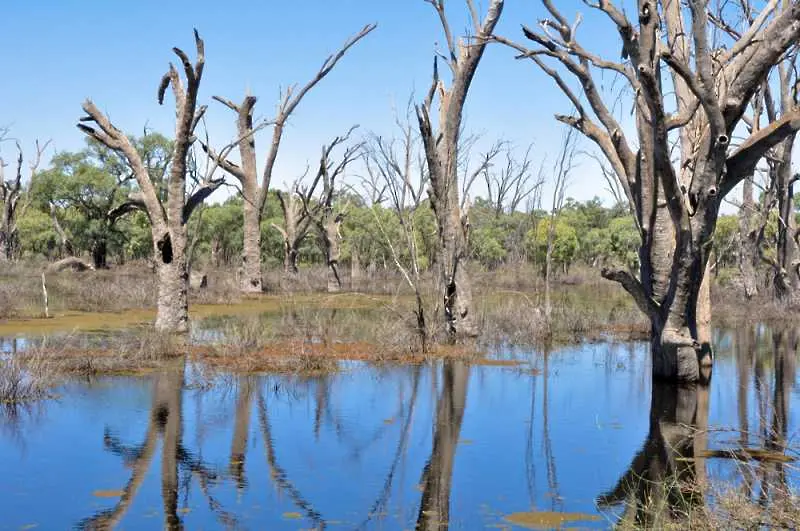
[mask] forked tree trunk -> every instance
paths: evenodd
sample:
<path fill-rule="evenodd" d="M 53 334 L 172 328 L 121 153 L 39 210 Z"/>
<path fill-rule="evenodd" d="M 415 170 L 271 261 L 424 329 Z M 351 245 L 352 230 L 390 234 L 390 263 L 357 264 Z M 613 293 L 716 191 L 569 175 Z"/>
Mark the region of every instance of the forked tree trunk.
<path fill-rule="evenodd" d="M 241 182 L 244 205 L 242 272 L 241 291 L 250 293 L 263 291 L 263 284 L 261 270 L 260 227 L 273 172 L 286 122 L 307 93 L 317 85 L 335 66 L 351 47 L 376 28 L 376 24 L 369 24 L 345 42 L 336 54 L 329 56 L 324 62 L 321 68 L 307 84 L 299 88 L 292 86 L 282 94 L 277 113 L 273 120 L 254 123 L 253 114 L 257 97 L 247 94 L 240 105 L 219 96 L 214 96 L 215 100 L 221 103 L 236 113 L 238 138 L 236 142 L 216 153 L 208 146 L 203 147 L 222 168 Z M 269 124 L 273 126 L 272 136 L 262 176 L 258 177 L 256 165 L 255 133 Z M 239 147 L 240 164 L 233 163 L 226 158 L 234 145 Z"/>
<path fill-rule="evenodd" d="M 284 272 L 287 273 L 295 274 L 299 272 L 298 265 L 298 257 L 299 251 L 293 242 L 284 240 Z"/>
<path fill-rule="evenodd" d="M 754 222 L 754 212 L 755 204 L 753 196 L 753 186 L 752 177 L 743 180 L 743 195 L 739 215 L 739 236 L 740 242 L 739 249 L 738 264 L 742 280 L 745 297 L 749 300 L 758 294 L 757 266 L 759 262 L 758 237 L 759 231 Z"/>
<path fill-rule="evenodd" d="M 474 34 L 457 42 L 451 34 L 443 0 L 430 1 L 436 10 L 446 39 L 448 55 L 444 56 L 452 75 L 452 83 L 448 88 L 439 77 L 438 58 L 435 59 L 432 84 L 423 103 L 415 107 L 430 180 L 429 197 L 436 219 L 439 239 L 436 250 L 436 261 L 439 268 L 438 283 L 448 335 L 453 340 L 477 337 L 478 329 L 472 305 L 471 280 L 467 269 L 468 257 L 467 241 L 469 222 L 466 216 L 462 215 L 458 184 L 459 148 L 464 108 L 468 91 L 486 47 L 500 18 L 504 4 L 503 0 L 490 0 L 485 18 L 480 20 L 476 11 L 470 8 L 470 17 Z M 437 131 L 432 123 L 433 101 L 437 94 L 439 101 Z"/>
<path fill-rule="evenodd" d="M 187 223 L 195 209 L 223 183 L 223 179 L 213 179 L 213 173 L 204 178 L 191 194 L 187 196 L 186 180 L 188 155 L 195 138 L 194 130 L 203 117 L 206 106 L 197 107 L 197 96 L 204 66 L 204 43 L 195 30 L 194 36 L 197 54 L 196 63 L 192 64 L 185 52 L 177 48 L 172 48 L 184 68 L 185 84 L 176 68 L 172 64 L 162 79 L 158 92 L 158 101 L 162 105 L 167 88 L 171 86 L 175 98 L 176 114 L 176 130 L 166 183 L 167 193 L 166 200 L 159 196 L 151 171 L 127 136 L 118 128 L 88 99 L 82 107 L 87 114 L 78 125 L 85 134 L 124 156 L 137 181 L 139 189 L 130 199 L 148 214 L 154 247 L 154 257 L 159 283 L 158 287 L 156 329 L 165 332 L 188 332 L 188 299 Z M 94 123 L 99 129 L 92 127 L 87 123 Z"/>

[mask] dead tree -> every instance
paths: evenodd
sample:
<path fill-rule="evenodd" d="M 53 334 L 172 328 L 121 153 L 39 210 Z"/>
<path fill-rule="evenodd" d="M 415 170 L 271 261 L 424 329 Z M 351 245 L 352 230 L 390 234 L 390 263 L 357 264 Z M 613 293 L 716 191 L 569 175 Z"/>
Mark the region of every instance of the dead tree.
<path fill-rule="evenodd" d="M 437 224 L 439 239 L 437 246 L 437 265 L 440 271 L 437 288 L 443 301 L 444 316 L 449 335 L 454 339 L 478 336 L 478 329 L 472 306 L 471 282 L 467 269 L 469 220 L 461 211 L 458 182 L 459 140 L 463 119 L 463 111 L 468 91 L 488 42 L 499 20 L 504 4 L 504 0 L 491 0 L 486 16 L 482 22 L 472 0 L 466 2 L 469 7 L 472 34 L 458 41 L 453 35 L 446 14 L 443 0 L 425 0 L 435 8 L 443 29 L 447 49 L 441 55 L 451 74 L 452 81 L 449 88 L 439 76 L 438 55 L 434 60 L 432 84 L 422 104 L 415 107 L 430 177 L 429 195 Z M 434 98 L 438 95 L 439 105 L 438 121 L 435 131 L 432 119 Z"/>
<path fill-rule="evenodd" d="M 325 256 L 328 269 L 328 277 L 327 288 L 328 292 L 337 292 L 343 287 L 339 271 L 339 261 L 341 253 L 341 225 L 346 215 L 347 206 L 335 208 L 334 201 L 338 197 L 336 185 L 336 179 L 342 177 L 348 165 L 360 157 L 363 146 L 361 143 L 348 147 L 342 156 L 341 160 L 336 163 L 332 162 L 331 157 L 334 150 L 349 139 L 351 133 L 358 126 L 354 126 L 344 135 L 335 137 L 331 143 L 322 147 L 322 152 L 318 171 L 310 187 L 304 190 L 297 190 L 302 202 L 304 214 L 317 227 Z M 315 201 L 313 197 L 314 191 L 321 182 L 322 190 L 320 195 Z"/>
<path fill-rule="evenodd" d="M 798 177 L 792 170 L 792 156 L 798 130 L 794 130 L 784 137 L 766 158 L 769 169 L 770 180 L 775 191 L 778 215 L 778 229 L 775 258 L 769 261 L 773 271 L 774 296 L 779 300 L 788 301 L 796 300 L 800 286 L 800 278 L 797 239 L 798 235 L 793 194 L 794 184 Z M 777 66 L 779 102 L 775 102 L 772 96 L 772 88 L 768 83 L 764 83 L 765 101 L 765 109 L 768 123 L 772 123 L 798 111 L 798 97 L 797 50 L 788 58 Z"/>
<path fill-rule="evenodd" d="M 271 226 L 280 232 L 283 240 L 284 264 L 284 272 L 293 274 L 299 272 L 297 263 L 300 245 L 309 232 L 311 224 L 311 218 L 307 216 L 303 206 L 303 202 L 300 195 L 299 180 L 294 183 L 289 191 L 285 192 L 278 190 L 276 192 L 284 219 L 283 227 L 272 222 Z"/>
<path fill-rule="evenodd" d="M 18 142 L 16 145 L 18 153 L 14 175 L 11 179 L 5 180 L 4 169 L 7 165 L 0 156 L 0 204 L 2 204 L 2 218 L 0 218 L 0 261 L 11 261 L 17 256 L 19 248 L 17 220 L 24 211 L 28 203 L 20 203 L 26 192 L 22 183 L 24 158 L 21 146 Z M 28 182 L 31 183 L 41 161 L 42 155 L 50 142 L 41 145 L 37 140 L 35 144 L 36 155 L 29 168 L 29 177 Z"/>
<path fill-rule="evenodd" d="M 425 315 L 425 306 L 422 294 L 422 274 L 415 222 L 416 214 L 421 204 L 428 177 L 423 158 L 417 157 L 419 142 L 407 113 L 405 121 L 396 120 L 396 124 L 400 131 L 400 138 L 386 139 L 375 134 L 370 138 L 365 155 L 365 166 L 368 178 L 365 180 L 372 196 L 386 199 L 401 228 L 401 241 L 393 241 L 394 237 L 387 232 L 374 208 L 378 202 L 373 201 L 373 210 L 375 222 L 381 237 L 388 247 L 395 265 L 415 294 L 416 308 L 414 312 L 421 351 L 427 353 L 429 333 Z"/>
<path fill-rule="evenodd" d="M 623 270 L 604 270 L 603 277 L 620 283 L 650 320 L 654 377 L 693 382 L 700 377 L 700 361 L 710 353 L 710 336 L 699 324 L 708 321 L 710 309 L 701 295 L 708 260 L 721 201 L 738 183 L 751 174 L 761 157 L 800 126 L 800 113 L 792 112 L 770 123 L 734 147 L 730 141 L 756 91 L 800 36 L 800 6 L 794 3 L 778 10 L 772 0 L 736 38 L 713 48 L 709 41 L 710 25 L 707 0 L 690 0 L 686 11 L 678 1 L 638 0 L 637 21 L 632 21 L 610 0 L 587 3 L 604 14 L 613 23 L 622 42 L 622 62 L 613 62 L 587 50 L 577 39 L 580 17 L 571 24 L 550 0 L 541 0 L 552 18 L 541 21 L 539 30 L 523 27 L 524 36 L 535 44 L 531 49 L 505 38 L 497 38 L 531 60 L 556 83 L 575 108 L 575 114 L 555 116 L 595 142 L 614 169 L 633 208 L 641 238 L 639 279 Z M 617 75 L 629 84 L 634 100 L 637 143 L 630 142 L 594 79 L 598 70 Z M 679 167 L 672 165 L 670 139 L 678 137 Z M 579 96 L 564 77 L 568 73 L 575 77 L 583 94 Z"/>
<path fill-rule="evenodd" d="M 763 225 L 757 222 L 761 217 L 756 210 L 756 204 L 753 197 L 754 187 L 753 176 L 744 179 L 742 187 L 742 201 L 739 208 L 739 242 L 738 267 L 742 278 L 745 298 L 750 299 L 757 295 L 758 291 L 757 269 L 760 262 L 759 257 L 759 238 L 763 231 Z"/>
<path fill-rule="evenodd" d="M 552 307 L 551 300 L 552 266 L 553 251 L 555 242 L 557 219 L 564 205 L 566 188 L 575 164 L 576 137 L 573 129 L 569 128 L 564 134 L 562 147 L 553 169 L 553 190 L 551 208 L 546 239 L 545 274 L 545 306 L 544 311 L 549 332 L 551 324 Z"/>
<path fill-rule="evenodd" d="M 158 183 L 148 171 L 147 166 L 127 135 L 113 125 L 107 116 L 100 111 L 90 99 L 82 107 L 87 114 L 78 126 L 84 133 L 123 155 L 135 176 L 139 189 L 130 199 L 138 208 L 147 213 L 150 222 L 158 280 L 157 316 L 155 324 L 156 330 L 183 332 L 188 331 L 188 312 L 187 223 L 193 210 L 223 183 L 222 179 L 213 179 L 213 165 L 191 193 L 187 195 L 187 161 L 191 147 L 196 139 L 194 132 L 206 109 L 205 105 L 197 108 L 197 96 L 204 65 L 204 44 L 195 29 L 194 33 L 197 56 L 194 66 L 183 50 L 172 48 L 182 63 L 186 80 L 185 86 L 177 69 L 171 64 L 161 81 L 158 92 L 158 101 L 162 105 L 167 88 L 171 86 L 175 100 L 176 116 L 176 128 L 170 165 L 166 183 L 166 200 L 161 198 L 157 190 Z M 93 123 L 97 128 L 87 125 L 87 121 Z"/>
<path fill-rule="evenodd" d="M 223 169 L 239 181 L 244 202 L 243 243 L 242 265 L 243 271 L 241 290 L 245 292 L 261 292 L 263 288 L 261 266 L 261 236 L 260 227 L 274 168 L 286 123 L 305 95 L 325 77 L 336 65 L 349 49 L 376 28 L 376 24 L 369 24 L 356 34 L 348 39 L 336 54 L 330 55 L 323 63 L 321 68 L 309 82 L 298 91 L 292 85 L 281 95 L 277 115 L 271 120 L 254 125 L 253 113 L 257 98 L 248 94 L 240 104 L 215 95 L 214 99 L 234 111 L 237 116 L 238 147 L 240 160 L 240 165 L 230 161 L 224 153 L 215 153 L 209 146 L 203 145 L 217 161 Z M 256 160 L 255 133 L 268 125 L 272 126 L 272 136 L 260 182 L 258 175 Z"/>
<path fill-rule="evenodd" d="M 512 146 L 508 145 L 504 146 L 506 164 L 495 171 L 491 171 L 490 166 L 484 169 L 483 174 L 487 190 L 487 199 L 497 219 L 506 211 L 512 214 L 533 193 L 537 186 L 541 186 L 542 182 L 535 182 L 532 170 L 532 162 L 530 157 L 533 144 L 529 144 L 521 161 L 514 157 Z"/>

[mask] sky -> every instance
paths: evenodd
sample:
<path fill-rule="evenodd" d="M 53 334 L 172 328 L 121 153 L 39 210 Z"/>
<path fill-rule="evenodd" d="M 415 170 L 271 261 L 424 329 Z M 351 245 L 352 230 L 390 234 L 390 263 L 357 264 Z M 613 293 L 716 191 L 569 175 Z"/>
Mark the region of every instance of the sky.
<path fill-rule="evenodd" d="M 216 94 L 239 102 L 247 91 L 258 97 L 255 116 L 272 117 L 282 87 L 311 79 L 325 58 L 367 23 L 377 23 L 377 29 L 356 45 L 305 99 L 289 119 L 272 183 L 279 187 L 291 182 L 318 159 L 321 145 L 358 123 L 360 133 L 391 135 L 395 110 L 403 111 L 412 93 L 420 99 L 430 84 L 432 59 L 437 42 L 442 42 L 441 28 L 433 8 L 422 0 L 318 0 L 226 2 L 191 1 L 3 0 L 0 10 L 0 53 L 5 75 L 0 87 L 0 126 L 10 126 L 12 135 L 30 152 L 35 139 L 51 140 L 54 150 L 79 150 L 85 143 L 76 125 L 84 99 L 91 98 L 121 130 L 138 135 L 147 127 L 170 135 L 174 129 L 174 109 L 170 100 L 162 107 L 156 103 L 156 88 L 170 61 L 176 60 L 170 48 L 177 45 L 194 57 L 192 28 L 197 28 L 205 42 L 207 59 L 198 102 L 208 104 L 207 127 L 213 145 L 224 145 L 234 139 L 234 113 L 210 98 Z M 482 135 L 478 150 L 501 138 L 522 149 L 532 143 L 536 168 L 541 160 L 555 161 L 563 132 L 553 113 L 571 113 L 571 105 L 550 80 L 529 61 L 515 60 L 511 49 L 491 44 L 480 66 L 466 103 L 466 130 Z M 569 18 L 583 12 L 579 33 L 585 45 L 613 59 L 620 52 L 615 30 L 604 17 L 578 0 L 558 0 Z M 508 0 L 496 33 L 522 40 L 520 24 L 534 25 L 543 15 L 541 3 L 533 0 Z M 593 162 L 586 156 L 572 176 L 566 195 L 582 200 L 599 195 L 611 204 L 605 182 Z M 463 34 L 467 25 L 466 4 L 460 0 L 449 0 L 447 7 L 454 33 Z M 256 137 L 260 166 L 265 158 L 269 130 Z M 484 195 L 485 184 L 478 182 L 472 195 Z M 7 156 L 13 145 L 0 144 L 0 155 Z M 580 147 L 593 152 L 595 147 L 585 140 Z M 476 0 L 484 14 L 488 0 Z M 218 201 L 231 192 L 222 190 L 216 197 Z"/>

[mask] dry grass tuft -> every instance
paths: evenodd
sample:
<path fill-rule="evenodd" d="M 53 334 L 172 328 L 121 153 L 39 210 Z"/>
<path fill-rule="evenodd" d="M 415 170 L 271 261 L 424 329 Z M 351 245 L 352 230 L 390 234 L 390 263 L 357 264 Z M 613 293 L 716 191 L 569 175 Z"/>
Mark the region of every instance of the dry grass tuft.
<path fill-rule="evenodd" d="M 8 406 L 13 406 L 28 402 L 45 398 L 56 381 L 51 361 L 40 353 L 24 355 L 11 355 L 7 359 L 0 361 L 0 402 Z"/>

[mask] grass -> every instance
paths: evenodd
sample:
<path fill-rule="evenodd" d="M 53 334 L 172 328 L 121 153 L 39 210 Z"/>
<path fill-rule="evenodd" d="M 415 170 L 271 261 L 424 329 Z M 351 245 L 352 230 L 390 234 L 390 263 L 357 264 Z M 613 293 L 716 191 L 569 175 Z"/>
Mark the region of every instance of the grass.
<path fill-rule="evenodd" d="M 7 407 L 12 407 L 47 397 L 56 380 L 53 368 L 53 361 L 38 351 L 24 356 L 9 356 L 0 362 L 0 403 Z"/>

